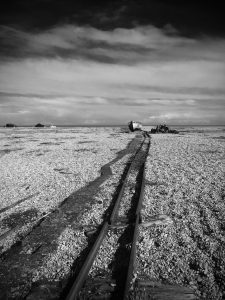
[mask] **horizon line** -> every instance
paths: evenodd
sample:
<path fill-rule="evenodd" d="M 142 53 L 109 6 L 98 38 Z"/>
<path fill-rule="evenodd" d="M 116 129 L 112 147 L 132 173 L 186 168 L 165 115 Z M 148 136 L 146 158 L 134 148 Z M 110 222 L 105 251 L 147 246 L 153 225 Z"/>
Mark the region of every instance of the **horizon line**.
<path fill-rule="evenodd" d="M 44 127 L 41 128 L 49 128 L 50 126 L 63 127 L 114 127 L 129 126 L 126 124 L 64 124 L 66 125 L 58 124 L 54 125 L 56 124 L 44 125 L 43 123 Z M 167 124 L 165 125 L 172 126 L 225 126 L 225 124 Z M 16 126 L 14 127 L 7 127 L 10 128 L 26 127 L 30 127 L 39 128 L 34 126 L 36 126 L 37 125 L 18 125 L 14 124 Z M 158 123 L 156 124 L 141 124 L 144 126 L 156 126 L 160 124 Z M 0 127 L 6 128 L 6 124 L 12 124 L 14 123 L 7 123 L 3 125 L 0 125 Z"/>

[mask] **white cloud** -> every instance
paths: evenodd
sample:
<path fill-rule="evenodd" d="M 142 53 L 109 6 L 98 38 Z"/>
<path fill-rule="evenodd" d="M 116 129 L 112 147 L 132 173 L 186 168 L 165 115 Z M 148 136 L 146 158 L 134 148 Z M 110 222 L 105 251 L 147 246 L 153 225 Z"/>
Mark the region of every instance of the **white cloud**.
<path fill-rule="evenodd" d="M 18 113 L 21 114 L 26 114 L 31 112 L 27 110 L 26 110 L 19 110 Z"/>
<path fill-rule="evenodd" d="M 91 103 L 102 104 L 107 104 L 108 103 L 107 99 L 100 97 L 95 97 L 91 99 Z"/>
<path fill-rule="evenodd" d="M 192 99 L 183 100 L 179 99 L 180 100 L 168 99 L 170 100 L 166 99 L 160 99 L 154 100 L 154 99 L 150 102 L 155 103 L 161 105 L 195 105 L 196 103 L 196 101 Z"/>
<path fill-rule="evenodd" d="M 152 120 L 174 120 L 183 118 L 186 119 L 190 119 L 190 118 L 192 119 L 198 117 L 194 114 L 189 112 L 190 113 L 181 113 L 173 112 L 175 113 L 169 112 L 171 113 L 167 113 L 158 115 L 150 116 L 149 119 Z"/>

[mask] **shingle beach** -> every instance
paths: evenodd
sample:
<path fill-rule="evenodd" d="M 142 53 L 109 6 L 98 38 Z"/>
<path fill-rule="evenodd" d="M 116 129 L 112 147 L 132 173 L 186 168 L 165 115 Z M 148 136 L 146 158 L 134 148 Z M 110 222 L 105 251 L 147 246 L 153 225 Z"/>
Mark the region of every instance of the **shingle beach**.
<path fill-rule="evenodd" d="M 103 221 L 120 182 L 124 171 L 141 143 L 142 138 L 140 134 L 130 133 L 118 127 L 112 128 L 76 128 L 37 129 L 31 128 L 0 129 L 0 247 L 1 251 L 0 290 L 6 287 L 8 297 L 14 299 L 24 298 L 35 285 L 41 284 L 51 290 L 52 299 L 58 299 L 61 291 L 73 271 L 78 258 L 83 255 L 88 244 L 90 236 Z M 151 143 L 145 166 L 145 184 L 137 251 L 136 277 L 154 281 L 191 287 L 199 299 L 222 300 L 225 293 L 225 204 L 224 200 L 225 186 L 225 132 L 223 128 L 209 129 L 200 129 L 181 129 L 180 134 L 173 135 L 167 134 L 151 135 Z M 109 270 L 115 252 L 118 246 L 118 240 L 124 229 L 119 228 L 110 230 L 101 248 L 90 274 L 94 275 L 99 269 Z M 130 193 L 133 193 L 132 186 L 137 174 L 131 172 L 129 182 Z M 128 199 L 126 195 L 120 211 L 121 215 L 125 214 Z M 27 299 L 38 299 L 34 291 Z M 130 194 L 127 188 L 125 195 Z"/>

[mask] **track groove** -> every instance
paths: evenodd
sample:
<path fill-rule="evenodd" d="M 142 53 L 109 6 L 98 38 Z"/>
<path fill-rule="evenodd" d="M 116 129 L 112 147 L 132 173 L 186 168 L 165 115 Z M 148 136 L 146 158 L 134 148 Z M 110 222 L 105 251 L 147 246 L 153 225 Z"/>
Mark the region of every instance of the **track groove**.
<path fill-rule="evenodd" d="M 143 178 L 144 174 L 145 161 L 150 147 L 150 137 L 147 132 L 143 132 L 143 141 L 132 161 L 125 177 L 113 209 L 111 213 L 105 221 L 92 248 L 89 253 L 66 298 L 67 300 L 82 299 L 128 299 L 129 290 L 133 279 L 133 270 L 135 261 L 136 247 L 136 242 L 138 234 L 138 228 L 140 220 L 140 214 L 141 204 L 143 196 L 144 182 Z M 116 235 L 122 230 L 118 242 L 119 247 L 116 251 L 112 269 L 112 274 L 106 274 L 92 278 L 88 278 L 88 274 L 96 258 L 101 254 L 97 253 L 102 249 L 106 236 L 110 238 L 110 233 Z M 121 204 L 125 192 L 130 183 L 129 182 L 129 175 L 135 172 L 136 176 L 135 189 L 133 194 L 128 212 L 129 217 L 125 218 L 118 217 Z M 97 294 L 92 294 L 98 290 Z"/>

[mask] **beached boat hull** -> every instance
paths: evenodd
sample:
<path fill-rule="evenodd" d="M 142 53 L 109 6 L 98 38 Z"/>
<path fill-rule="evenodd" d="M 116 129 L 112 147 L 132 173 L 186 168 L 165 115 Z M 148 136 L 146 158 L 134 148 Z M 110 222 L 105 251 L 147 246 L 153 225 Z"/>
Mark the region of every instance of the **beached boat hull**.
<path fill-rule="evenodd" d="M 135 131 L 142 130 L 142 124 L 140 122 L 130 121 L 128 124 L 128 126 L 130 130 L 130 131 L 134 132 Z"/>

